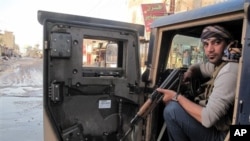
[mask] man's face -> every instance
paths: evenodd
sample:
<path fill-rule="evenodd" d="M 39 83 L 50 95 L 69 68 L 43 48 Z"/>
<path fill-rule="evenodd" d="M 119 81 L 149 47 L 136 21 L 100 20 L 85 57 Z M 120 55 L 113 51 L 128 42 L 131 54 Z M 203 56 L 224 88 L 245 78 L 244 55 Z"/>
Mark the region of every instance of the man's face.
<path fill-rule="evenodd" d="M 211 38 L 205 39 L 201 42 L 203 42 L 203 46 L 204 48 L 205 54 L 207 57 L 209 61 L 210 62 L 214 64 L 215 64 L 219 63 L 222 59 L 224 51 L 225 48 L 227 44 L 226 43 L 224 39 L 222 39 L 213 37 Z"/>

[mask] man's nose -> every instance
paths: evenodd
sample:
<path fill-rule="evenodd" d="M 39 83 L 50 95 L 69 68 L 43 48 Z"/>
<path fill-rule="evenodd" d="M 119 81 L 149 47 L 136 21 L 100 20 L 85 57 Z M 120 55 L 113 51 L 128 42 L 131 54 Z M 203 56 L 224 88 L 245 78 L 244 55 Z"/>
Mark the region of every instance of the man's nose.
<path fill-rule="evenodd" d="M 214 51 L 214 45 L 212 44 L 208 44 L 208 51 L 211 51 L 209 52 Z"/>

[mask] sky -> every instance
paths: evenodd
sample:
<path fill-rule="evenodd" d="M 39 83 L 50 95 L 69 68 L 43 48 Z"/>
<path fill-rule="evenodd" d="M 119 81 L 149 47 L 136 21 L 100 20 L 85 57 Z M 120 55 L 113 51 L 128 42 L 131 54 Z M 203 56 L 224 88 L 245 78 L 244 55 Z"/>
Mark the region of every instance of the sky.
<path fill-rule="evenodd" d="M 31 46 L 38 44 L 40 48 L 42 48 L 43 26 L 38 22 L 37 17 L 37 11 L 40 10 L 70 14 L 84 16 L 120 21 L 124 21 L 124 22 L 128 21 L 128 14 L 126 2 L 128 0 L 0 0 L 0 30 L 5 31 L 11 31 L 15 36 L 15 43 L 19 45 L 21 49 L 22 48 L 28 45 Z"/>

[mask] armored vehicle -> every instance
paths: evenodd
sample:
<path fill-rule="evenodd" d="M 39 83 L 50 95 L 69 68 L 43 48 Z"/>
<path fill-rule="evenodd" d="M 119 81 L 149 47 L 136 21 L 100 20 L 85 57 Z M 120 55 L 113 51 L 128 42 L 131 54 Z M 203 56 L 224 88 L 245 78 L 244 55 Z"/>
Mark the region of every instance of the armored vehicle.
<path fill-rule="evenodd" d="M 173 14 L 156 19 L 151 25 L 150 39 L 148 43 L 140 40 L 144 35 L 144 26 L 140 25 L 102 19 L 44 11 L 38 11 L 38 20 L 43 25 L 44 33 L 43 44 L 44 63 L 44 141 L 116 141 L 120 140 L 129 141 L 168 141 L 166 132 L 167 128 L 163 122 L 162 112 L 164 105 L 154 88 L 161 87 L 167 87 L 175 90 L 179 88 L 179 78 L 177 74 L 184 71 L 189 65 L 199 62 L 205 62 L 206 60 L 200 39 L 200 35 L 204 27 L 208 25 L 220 25 L 229 30 L 237 41 L 242 52 L 239 56 L 239 68 L 232 125 L 249 125 L 250 112 L 249 107 L 250 91 L 249 87 L 250 79 L 250 48 L 249 7 L 250 1 L 237 0 L 224 2 L 185 12 Z M 146 69 L 142 68 L 140 48 L 142 44 L 148 46 L 146 65 Z M 187 86 L 183 91 L 189 93 L 196 91 L 197 86 L 202 82 L 194 81 L 191 87 Z"/>

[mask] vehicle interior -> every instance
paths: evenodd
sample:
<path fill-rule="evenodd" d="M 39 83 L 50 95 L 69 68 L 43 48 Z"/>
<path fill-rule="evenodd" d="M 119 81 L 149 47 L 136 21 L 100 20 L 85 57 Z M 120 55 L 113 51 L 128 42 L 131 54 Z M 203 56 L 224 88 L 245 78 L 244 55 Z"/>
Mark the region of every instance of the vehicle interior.
<path fill-rule="evenodd" d="M 202 44 L 200 40 L 200 36 L 202 31 L 205 26 L 214 24 L 223 26 L 232 34 L 235 40 L 238 40 L 238 47 L 241 48 L 243 20 L 239 19 L 240 20 L 235 20 L 231 21 L 200 25 L 201 26 L 189 26 L 189 27 L 172 30 L 163 30 L 160 44 L 159 45 L 160 49 L 159 54 L 159 61 L 157 62 L 158 66 L 156 70 L 157 78 L 155 83 L 156 87 L 160 85 L 168 76 L 173 69 L 183 68 L 187 68 L 191 65 L 195 63 L 202 62 L 206 62 L 206 58 L 204 53 Z M 160 103 L 158 107 L 153 112 L 152 122 L 156 120 L 159 122 L 152 124 L 153 129 L 151 133 L 154 139 L 159 138 L 163 140 L 167 140 L 167 134 L 166 131 L 168 130 L 163 127 L 164 123 L 162 116 L 162 111 L 165 105 Z M 183 87 L 182 91 L 189 96 L 191 92 L 193 96 L 194 95 L 198 94 L 199 85 L 206 82 L 208 80 L 197 80 L 192 82 L 191 86 Z M 176 87 L 172 90 L 177 90 Z"/>

